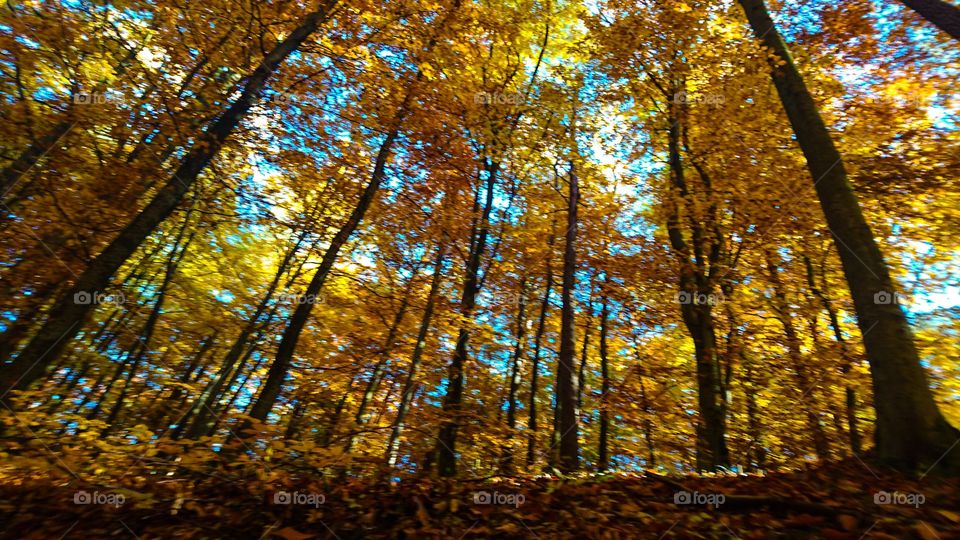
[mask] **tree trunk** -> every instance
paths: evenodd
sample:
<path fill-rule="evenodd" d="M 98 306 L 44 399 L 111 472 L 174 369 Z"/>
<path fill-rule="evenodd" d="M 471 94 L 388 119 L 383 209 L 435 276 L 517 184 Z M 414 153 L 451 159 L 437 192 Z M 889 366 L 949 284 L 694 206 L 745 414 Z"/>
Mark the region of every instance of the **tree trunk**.
<path fill-rule="evenodd" d="M 240 96 L 206 131 L 204 135 L 190 150 L 166 184 L 147 205 L 93 261 L 52 309 L 45 323 L 12 363 L 0 364 L 0 392 L 6 394 L 9 389 L 24 389 L 43 374 L 46 369 L 59 355 L 70 340 L 80 331 L 83 321 L 91 311 L 91 304 L 78 302 L 74 299 L 106 290 L 112 276 L 130 257 L 150 234 L 172 213 L 187 192 L 260 96 L 273 72 L 326 20 L 337 0 L 324 0 L 318 10 L 305 16 L 304 22 L 271 50 L 249 78 Z"/>
<path fill-rule="evenodd" d="M 609 449 L 608 445 L 609 427 L 609 413 L 608 398 L 610 387 L 608 345 L 609 324 L 608 326 L 609 312 L 608 296 L 610 283 L 609 272 L 606 273 L 601 300 L 599 348 L 601 375 L 601 390 L 599 400 L 599 441 L 597 469 L 602 473 L 609 468 Z"/>
<path fill-rule="evenodd" d="M 691 217 L 693 249 L 684 238 L 680 216 L 680 204 L 671 197 L 667 228 L 670 244 L 680 264 L 680 292 L 678 296 L 682 317 L 694 343 L 700 420 L 697 430 L 697 469 L 711 471 L 729 464 L 728 452 L 725 439 L 726 425 L 720 385 L 721 381 L 717 358 L 715 324 L 712 312 L 711 300 L 713 290 L 705 273 L 701 242 L 704 235 L 697 221 Z M 680 153 L 681 129 L 676 110 L 676 103 L 670 103 L 668 145 L 670 172 L 675 194 L 686 201 L 689 194 Z M 718 255 L 717 250 L 711 249 L 711 259 L 715 260 Z"/>
<path fill-rule="evenodd" d="M 955 39 L 960 40 L 960 8 L 943 0 L 901 0 L 901 2 L 919 14 L 927 20 Z"/>
<path fill-rule="evenodd" d="M 540 356 L 550 304 L 550 298 L 552 291 L 554 278 L 552 264 L 553 248 L 556 236 L 556 220 L 551 222 L 551 231 L 547 244 L 548 253 L 547 257 L 544 295 L 541 305 L 534 343 L 531 366 L 531 387 L 528 405 L 528 443 L 526 461 L 526 465 L 528 469 L 534 466 L 538 430 L 537 401 L 540 361 Z"/>
<path fill-rule="evenodd" d="M 373 202 L 386 172 L 386 168 L 394 143 L 399 135 L 399 126 L 402 122 L 411 93 L 407 97 L 397 115 L 394 127 L 388 134 L 380 146 L 370 180 L 348 219 L 337 232 L 326 251 L 317 270 L 307 288 L 304 297 L 307 301 L 298 304 L 285 329 L 274 361 L 271 366 L 258 398 L 252 408 L 250 416 L 261 421 L 265 420 L 273 407 L 279 395 L 301 333 L 313 308 L 313 303 L 309 300 L 318 296 L 339 255 L 339 251 L 352 235 Z"/>
<path fill-rule="evenodd" d="M 445 477 L 456 476 L 456 440 L 460 422 L 464 376 L 463 370 L 468 354 L 468 346 L 470 335 L 469 322 L 465 322 L 460 329 L 453 357 L 448 368 L 448 388 L 443 400 L 442 409 L 445 418 L 440 427 L 436 448 L 436 461 L 439 474 Z M 487 176 L 485 191 L 485 200 L 481 215 L 472 232 L 469 252 L 460 304 L 460 314 L 464 321 L 468 321 L 472 318 L 480 288 L 479 273 L 488 238 L 490 225 L 489 221 L 494 201 L 494 190 L 499 170 L 499 163 L 485 158 L 483 167 Z"/>
<path fill-rule="evenodd" d="M 880 459 L 900 468 L 912 469 L 922 464 L 937 462 L 953 465 L 960 463 L 960 451 L 947 460 L 946 455 L 960 437 L 960 431 L 949 424 L 938 409 L 914 344 L 912 331 L 900 306 L 891 300 L 895 290 L 886 262 L 862 213 L 839 152 L 835 146 L 813 99 L 792 59 L 786 44 L 775 28 L 763 0 L 739 0 L 757 38 L 773 52 L 772 78 L 803 153 L 829 227 L 836 241 L 845 276 L 851 291 L 872 374 L 877 420 L 876 443 Z"/>
<path fill-rule="evenodd" d="M 574 164 L 571 160 L 570 166 L 568 203 L 561 296 L 562 300 L 560 349 L 558 359 L 558 381 L 557 396 L 560 438 L 559 445 L 559 466 L 561 471 L 567 473 L 576 471 L 579 467 L 578 414 L 576 403 L 576 383 L 574 379 L 575 351 L 575 318 L 573 293 L 576 286 L 576 261 L 579 191 L 579 183 Z"/>
<path fill-rule="evenodd" d="M 384 372 L 384 368 L 389 359 L 395 343 L 398 332 L 409 305 L 410 295 L 415 282 L 414 278 L 417 273 L 414 273 L 404 290 L 404 296 L 391 324 L 386 340 L 381 349 L 378 360 L 375 364 L 354 418 L 357 429 L 367 423 L 368 417 L 367 409 L 373 398 Z M 347 454 L 351 451 L 355 437 L 353 433 L 347 437 L 344 447 L 344 453 Z"/>
<path fill-rule="evenodd" d="M 508 439 L 503 451 L 502 470 L 506 473 L 512 473 L 514 469 L 514 455 L 513 440 L 516 427 L 516 415 L 518 404 L 517 396 L 521 381 L 521 373 L 523 358 L 524 343 L 526 336 L 526 293 L 527 279 L 525 275 L 521 280 L 517 311 L 515 343 L 509 374 L 507 404 L 507 415 Z"/>

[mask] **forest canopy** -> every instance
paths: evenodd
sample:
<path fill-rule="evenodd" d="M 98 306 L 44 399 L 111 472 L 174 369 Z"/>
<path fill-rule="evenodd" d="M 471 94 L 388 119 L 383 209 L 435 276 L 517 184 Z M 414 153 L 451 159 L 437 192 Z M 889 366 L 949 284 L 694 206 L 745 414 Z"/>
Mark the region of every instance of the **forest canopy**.
<path fill-rule="evenodd" d="M 960 415 L 960 7 L 951 1 L 597 0 L 209 0 L 10 0 L 0 6 L 0 489 L 1 537 L 361 538 L 366 537 L 831 538 L 960 536 Z"/>

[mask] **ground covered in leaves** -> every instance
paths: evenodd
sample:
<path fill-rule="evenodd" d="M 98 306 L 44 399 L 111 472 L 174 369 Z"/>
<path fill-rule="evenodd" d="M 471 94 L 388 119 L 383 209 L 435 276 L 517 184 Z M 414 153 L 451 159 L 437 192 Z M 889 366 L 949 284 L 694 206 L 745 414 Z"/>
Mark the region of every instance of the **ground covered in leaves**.
<path fill-rule="evenodd" d="M 254 475 L 218 472 L 205 475 L 168 470 L 154 478 L 133 474 L 112 485 L 86 485 L 68 475 L 4 468 L 0 492 L 0 519 L 3 538 L 283 538 L 289 540 L 315 538 L 725 538 L 930 539 L 960 538 L 960 482 L 955 478 L 928 476 L 908 478 L 872 465 L 855 461 L 789 474 L 666 477 L 650 473 L 576 478 L 502 478 L 460 481 L 408 479 L 398 482 L 292 474 L 287 470 Z"/>

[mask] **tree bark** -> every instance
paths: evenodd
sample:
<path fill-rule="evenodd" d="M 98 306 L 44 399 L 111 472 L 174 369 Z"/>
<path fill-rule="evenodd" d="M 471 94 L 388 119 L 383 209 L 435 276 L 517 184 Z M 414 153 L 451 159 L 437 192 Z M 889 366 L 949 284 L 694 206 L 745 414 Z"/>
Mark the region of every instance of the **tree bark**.
<path fill-rule="evenodd" d="M 901 0 L 902 3 L 910 8 L 927 20 L 955 39 L 960 40 L 960 8 L 943 0 Z"/>
<path fill-rule="evenodd" d="M 436 461 L 439 474 L 445 477 L 456 476 L 456 441 L 461 419 L 462 396 L 464 384 L 463 368 L 467 359 L 470 330 L 465 322 L 459 332 L 453 357 L 449 365 L 447 380 L 448 387 L 442 403 L 442 411 L 445 417 L 439 431 L 436 448 Z M 489 234 L 490 225 L 489 221 L 494 201 L 494 192 L 500 164 L 485 157 L 483 169 L 486 173 L 485 200 L 482 209 L 482 213 L 472 232 L 465 277 L 460 302 L 460 315 L 467 322 L 472 318 L 476 305 L 476 298 L 480 291 L 479 273 Z"/>
<path fill-rule="evenodd" d="M 559 466 L 561 471 L 567 473 L 576 471 L 579 467 L 578 414 L 576 404 L 576 383 L 574 377 L 575 353 L 575 318 L 573 293 L 576 286 L 576 261 L 579 191 L 579 181 L 574 164 L 571 160 L 570 165 L 568 204 L 561 295 L 562 300 L 560 349 L 558 359 L 558 382 L 557 395 L 559 426 Z"/>
<path fill-rule="evenodd" d="M 793 61 L 786 44 L 775 28 L 763 0 L 739 0 L 758 39 L 773 52 L 771 76 L 806 161 L 829 228 L 836 241 L 845 276 L 850 289 L 871 368 L 877 417 L 876 441 L 879 457 L 895 467 L 911 469 L 925 463 L 939 462 L 947 468 L 960 462 L 960 451 L 948 459 L 946 455 L 960 437 L 960 431 L 949 424 L 938 409 L 914 344 L 912 331 L 904 313 L 898 304 L 891 302 L 895 289 L 884 258 L 862 213 L 856 196 L 847 176 L 842 157 L 836 148 L 814 100 Z"/>

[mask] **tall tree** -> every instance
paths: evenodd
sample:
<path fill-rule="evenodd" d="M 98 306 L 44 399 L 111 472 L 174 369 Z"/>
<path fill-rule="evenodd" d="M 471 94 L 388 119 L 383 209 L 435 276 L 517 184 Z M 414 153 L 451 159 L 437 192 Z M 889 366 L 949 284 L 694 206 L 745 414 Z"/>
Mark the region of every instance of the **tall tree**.
<path fill-rule="evenodd" d="M 877 416 L 876 443 L 880 457 L 896 466 L 910 468 L 942 460 L 960 437 L 960 431 L 950 425 L 937 408 L 915 346 L 912 330 L 900 305 L 884 300 L 896 291 L 886 263 L 869 225 L 863 215 L 856 195 L 847 175 L 845 164 L 795 63 L 785 41 L 776 28 L 763 0 L 739 0 L 751 27 L 758 40 L 773 53 L 770 59 L 771 77 L 805 158 L 827 223 L 835 241 L 854 303 L 858 322 L 871 367 Z M 957 462 L 960 453 L 955 453 L 945 463 Z"/>

